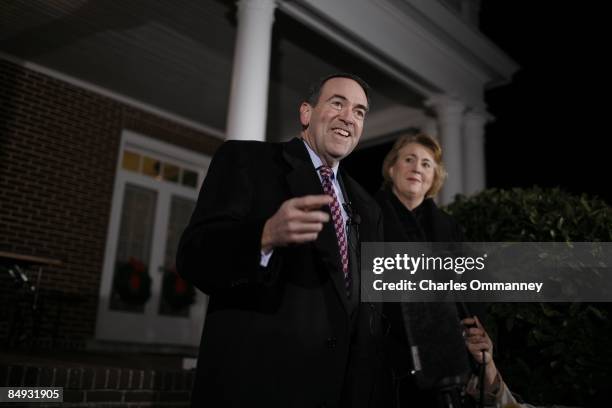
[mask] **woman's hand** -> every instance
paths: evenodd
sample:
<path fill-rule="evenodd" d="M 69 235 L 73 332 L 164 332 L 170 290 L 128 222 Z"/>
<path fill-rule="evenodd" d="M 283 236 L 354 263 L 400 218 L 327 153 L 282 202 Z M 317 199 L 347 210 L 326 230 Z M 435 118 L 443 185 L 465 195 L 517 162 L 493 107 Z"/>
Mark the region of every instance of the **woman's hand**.
<path fill-rule="evenodd" d="M 464 338 L 468 349 L 475 360 L 481 364 L 485 363 L 485 389 L 489 390 L 496 387 L 499 383 L 498 372 L 493 359 L 493 344 L 489 336 L 476 316 L 472 318 L 467 318 L 460 321 L 464 326 Z"/>

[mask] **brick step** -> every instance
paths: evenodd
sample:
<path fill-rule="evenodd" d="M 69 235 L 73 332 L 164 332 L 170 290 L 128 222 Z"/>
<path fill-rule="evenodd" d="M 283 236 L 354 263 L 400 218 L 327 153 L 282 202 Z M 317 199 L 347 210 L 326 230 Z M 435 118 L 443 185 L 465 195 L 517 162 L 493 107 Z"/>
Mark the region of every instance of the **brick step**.
<path fill-rule="evenodd" d="M 123 368 L 93 367 L 59 367 L 24 365 L 2 365 L 0 369 L 0 386 L 13 386 L 64 387 L 64 406 L 79 407 L 111 406 L 116 407 L 188 407 L 194 379 L 194 370 L 163 371 L 159 370 L 146 370 Z"/>

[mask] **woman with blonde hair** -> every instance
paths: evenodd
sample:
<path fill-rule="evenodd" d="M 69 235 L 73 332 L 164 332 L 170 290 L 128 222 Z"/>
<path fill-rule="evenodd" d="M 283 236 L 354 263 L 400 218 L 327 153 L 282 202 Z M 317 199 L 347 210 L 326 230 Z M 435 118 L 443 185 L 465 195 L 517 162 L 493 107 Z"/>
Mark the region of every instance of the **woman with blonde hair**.
<path fill-rule="evenodd" d="M 383 211 L 385 242 L 457 242 L 465 240 L 462 229 L 450 215 L 439 209 L 433 199 L 441 188 L 447 175 L 442 159 L 442 150 L 437 140 L 428 135 L 421 133 L 399 137 L 383 161 L 382 172 L 385 183 L 375 198 Z M 409 322 L 404 321 L 409 314 L 404 309 L 412 307 L 410 303 L 385 303 L 384 312 L 389 321 L 390 327 L 386 350 L 388 357 L 388 368 L 393 379 L 393 407 L 436 406 L 437 395 L 432 391 L 419 390 L 413 377 L 412 357 L 406 328 Z M 493 344 L 477 318 L 470 313 L 460 324 L 458 311 L 452 303 L 442 304 L 427 304 L 421 307 L 445 309 L 441 315 L 457 317 L 444 322 L 439 321 L 431 322 L 433 334 L 443 324 L 456 325 L 456 330 L 444 331 L 458 337 L 463 334 L 465 345 L 476 362 L 482 365 L 484 357 L 484 401 L 487 406 L 504 406 L 515 401 L 499 375 L 492 357 Z M 472 377 L 467 386 L 468 393 L 478 398 L 481 394 L 476 378 Z M 451 342 L 458 339 L 445 338 L 441 340 Z"/>
<path fill-rule="evenodd" d="M 433 199 L 441 188 L 447 175 L 442 160 L 442 150 L 438 142 L 433 137 L 424 134 L 402 136 L 398 139 L 391 150 L 384 159 L 382 170 L 384 181 L 383 187 L 376 197 L 384 212 L 385 218 L 385 235 L 391 234 L 391 237 L 386 237 L 386 241 L 426 241 L 451 242 L 463 240 L 463 234 L 459 226 L 452 217 L 438 208 Z"/>

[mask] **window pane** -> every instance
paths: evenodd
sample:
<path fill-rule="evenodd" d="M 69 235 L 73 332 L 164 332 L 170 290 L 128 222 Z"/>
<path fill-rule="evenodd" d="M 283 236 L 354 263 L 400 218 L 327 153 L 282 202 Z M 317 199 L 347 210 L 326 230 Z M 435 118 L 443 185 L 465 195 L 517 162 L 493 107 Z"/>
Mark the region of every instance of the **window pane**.
<path fill-rule="evenodd" d="M 163 174 L 163 179 L 167 181 L 176 182 L 179 180 L 180 168 L 177 166 L 166 163 L 164 163 Z"/>
<path fill-rule="evenodd" d="M 184 230 L 188 223 L 195 206 L 196 201 L 176 196 L 172 196 L 170 209 L 164 263 L 164 271 L 162 283 L 162 290 L 159 313 L 164 315 L 181 316 L 188 317 L 191 304 L 195 301 L 195 291 L 194 287 L 183 280 L 177 275 L 175 263 L 177 249 L 180 238 Z"/>
<path fill-rule="evenodd" d="M 161 162 L 157 160 L 150 157 L 144 157 L 142 173 L 149 176 L 156 177 L 160 175 L 161 166 Z"/>
<path fill-rule="evenodd" d="M 151 289 L 151 272 L 149 266 L 157 193 L 153 190 L 127 184 L 125 188 L 125 192 L 122 206 L 120 230 L 118 239 L 113 282 L 110 305 L 110 309 L 140 313 L 144 313 L 144 306 L 150 297 Z"/>
<path fill-rule="evenodd" d="M 198 179 L 198 175 L 196 172 L 184 169 L 183 174 L 183 178 L 182 183 L 183 185 L 195 188 L 197 187 Z"/>
<path fill-rule="evenodd" d="M 123 169 L 138 172 L 139 170 L 140 159 L 140 155 L 136 153 L 129 151 L 125 150 L 123 156 L 122 167 Z"/>

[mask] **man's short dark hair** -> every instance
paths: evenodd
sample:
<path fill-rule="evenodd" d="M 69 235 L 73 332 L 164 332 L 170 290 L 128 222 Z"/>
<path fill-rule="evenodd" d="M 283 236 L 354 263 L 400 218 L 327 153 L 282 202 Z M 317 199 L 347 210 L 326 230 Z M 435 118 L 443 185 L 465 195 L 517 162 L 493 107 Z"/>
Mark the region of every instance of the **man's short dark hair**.
<path fill-rule="evenodd" d="M 314 82 L 310 85 L 308 95 L 305 101 L 311 105 L 311 106 L 315 106 L 317 104 L 320 97 L 321 91 L 322 88 L 327 81 L 334 78 L 347 78 L 353 80 L 359 84 L 362 88 L 366 96 L 369 109 L 370 106 L 370 99 L 369 95 L 370 89 L 369 85 L 362 79 L 356 75 L 349 73 L 336 73 L 320 78 L 318 81 Z"/>

